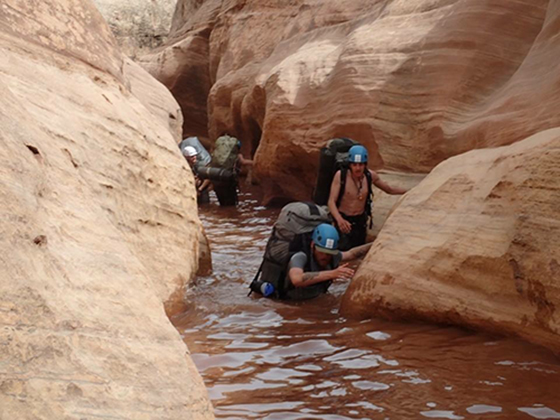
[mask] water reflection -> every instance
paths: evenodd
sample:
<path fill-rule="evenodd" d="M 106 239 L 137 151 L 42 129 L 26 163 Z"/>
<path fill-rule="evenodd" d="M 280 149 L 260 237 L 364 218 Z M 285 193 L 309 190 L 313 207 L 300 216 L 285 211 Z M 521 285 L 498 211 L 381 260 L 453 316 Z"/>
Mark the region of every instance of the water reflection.
<path fill-rule="evenodd" d="M 560 418 L 558 393 L 560 361 L 547 351 L 515 340 L 497 338 L 458 329 L 422 324 L 404 324 L 373 320 L 359 322 L 347 320 L 338 314 L 338 304 L 347 284 L 335 282 L 329 294 L 308 302 L 284 303 L 247 295 L 249 281 L 257 270 L 270 229 L 278 211 L 256 206 L 258 201 L 250 191 L 241 194 L 242 204 L 236 209 L 223 209 L 214 204 L 202 210 L 201 217 L 212 243 L 214 272 L 211 276 L 198 278 L 188 295 L 190 309 L 173 320 L 181 332 L 204 379 L 214 404 L 217 419 L 319 419 L 323 420 L 436 418 L 455 419 L 503 419 Z"/>

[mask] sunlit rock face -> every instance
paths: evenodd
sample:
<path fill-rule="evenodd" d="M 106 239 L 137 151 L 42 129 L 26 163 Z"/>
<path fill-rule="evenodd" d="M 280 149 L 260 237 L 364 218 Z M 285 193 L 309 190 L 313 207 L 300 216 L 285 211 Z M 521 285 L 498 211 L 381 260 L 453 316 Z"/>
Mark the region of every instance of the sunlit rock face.
<path fill-rule="evenodd" d="M 178 0 L 93 0 L 96 5 L 108 23 L 117 40 L 120 47 L 124 53 L 133 58 L 146 53 L 153 49 L 162 45 L 168 38 L 173 14 Z"/>
<path fill-rule="evenodd" d="M 344 297 L 342 308 L 344 315 L 363 317 L 377 316 L 402 317 L 463 325 L 497 332 L 517 335 L 560 352 L 560 316 L 557 310 L 560 300 L 560 129 L 552 129 L 510 146 L 474 151 L 452 158 L 435 168 L 429 176 L 405 196 L 396 210 L 391 214 L 372 249 L 359 269 Z"/>
<path fill-rule="evenodd" d="M 53 0 L 34 2 L 4 0 L 0 9 L 0 145 L 0 322 L 3 328 L 0 337 L 0 417 L 8 419 L 78 419 L 87 418 L 172 419 L 213 419 L 206 391 L 185 346 L 166 316 L 181 302 L 185 284 L 196 273 L 200 232 L 193 177 L 177 148 L 182 117 L 177 103 L 165 88 L 119 52 L 109 28 L 93 4 L 87 1 Z"/>
<path fill-rule="evenodd" d="M 210 139 L 227 130 L 243 139 L 246 153 L 256 151 L 256 174 L 267 190 L 267 197 L 309 198 L 316 174 L 319 148 L 331 137 L 351 136 L 367 145 L 371 155 L 371 167 L 414 172 L 427 172 L 443 160 L 472 149 L 510 144 L 558 124 L 558 85 L 556 27 L 558 5 L 548 0 L 510 2 L 485 0 L 337 1 L 316 1 L 274 2 L 209 0 L 179 2 L 168 47 L 142 59 L 142 64 L 172 90 L 185 113 L 184 134 L 206 135 L 208 126 Z"/>

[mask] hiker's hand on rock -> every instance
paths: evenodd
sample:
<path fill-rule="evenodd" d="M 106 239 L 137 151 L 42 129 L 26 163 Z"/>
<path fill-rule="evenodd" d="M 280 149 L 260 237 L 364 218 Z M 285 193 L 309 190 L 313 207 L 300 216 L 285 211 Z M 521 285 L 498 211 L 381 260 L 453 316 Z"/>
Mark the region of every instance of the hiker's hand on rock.
<path fill-rule="evenodd" d="M 343 233 L 350 233 L 350 232 L 352 229 L 352 225 L 346 220 L 342 218 L 337 222 L 338 226 Z"/>
<path fill-rule="evenodd" d="M 335 278 L 340 278 L 345 280 L 349 280 L 354 276 L 355 270 L 348 268 L 349 263 L 346 263 L 339 266 L 339 267 L 334 270 Z"/>

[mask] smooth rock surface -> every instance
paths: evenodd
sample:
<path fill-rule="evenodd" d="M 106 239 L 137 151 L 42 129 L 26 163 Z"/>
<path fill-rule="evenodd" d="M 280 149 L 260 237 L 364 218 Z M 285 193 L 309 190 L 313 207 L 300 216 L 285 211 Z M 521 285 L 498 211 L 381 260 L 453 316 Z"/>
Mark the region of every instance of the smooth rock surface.
<path fill-rule="evenodd" d="M 138 419 L 213 419 L 207 393 L 183 341 L 166 316 L 183 298 L 184 287 L 197 270 L 200 222 L 197 216 L 194 180 L 176 145 L 182 120 L 180 110 L 168 91 L 139 67 L 120 54 L 108 27 L 90 1 L 48 0 L 40 2 L 4 1 L 0 7 L 0 180 L 0 419 L 68 419 L 101 418 Z"/>
<path fill-rule="evenodd" d="M 124 53 L 133 58 L 148 52 L 164 43 L 168 37 L 177 0 L 92 0 L 96 5 L 108 23 L 118 42 L 120 47 Z"/>
<path fill-rule="evenodd" d="M 391 215 L 346 292 L 342 304 L 342 312 L 347 316 L 369 317 L 373 316 L 402 317 L 463 325 L 469 327 L 517 335 L 560 352 L 560 316 L 557 310 L 560 298 L 560 129 L 552 129 L 510 146 L 470 152 L 442 163 L 423 181 L 403 198 L 399 206 Z"/>
<path fill-rule="evenodd" d="M 208 125 L 211 140 L 225 130 L 244 140 L 244 154 L 256 153 L 256 175 L 267 191 L 267 200 L 278 196 L 307 200 L 311 195 L 318 164 L 318 150 L 330 137 L 350 136 L 364 143 L 370 151 L 372 168 L 425 173 L 447 158 L 477 148 L 511 144 L 537 132 L 560 125 L 558 69 L 558 21 L 560 14 L 556 2 L 545 0 L 464 0 L 356 1 L 352 2 L 326 1 L 259 2 L 255 0 L 222 2 L 215 0 L 198 1 L 180 0 L 167 47 L 143 58 L 142 65 L 172 90 L 185 113 L 184 134 L 204 135 Z"/>

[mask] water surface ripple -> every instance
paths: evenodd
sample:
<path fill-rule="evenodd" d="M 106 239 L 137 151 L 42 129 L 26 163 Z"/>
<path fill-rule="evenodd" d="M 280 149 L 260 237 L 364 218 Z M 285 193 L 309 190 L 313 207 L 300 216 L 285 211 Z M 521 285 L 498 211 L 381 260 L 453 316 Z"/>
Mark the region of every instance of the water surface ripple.
<path fill-rule="evenodd" d="M 238 209 L 219 208 L 215 202 L 201 209 L 201 217 L 212 245 L 214 271 L 211 276 L 198 278 L 187 296 L 189 309 L 173 319 L 188 346 L 207 387 L 218 419 L 257 419 L 275 420 L 310 419 L 332 420 L 367 419 L 560 419 L 560 360 L 546 350 L 518 341 L 452 328 L 425 324 L 397 323 L 374 319 L 360 322 L 345 319 L 338 314 L 339 302 L 347 284 L 335 282 L 329 294 L 311 301 L 296 303 L 277 302 L 255 296 L 247 297 L 247 285 L 257 270 L 270 229 L 279 211 L 260 207 L 253 192 L 243 192 Z"/>

